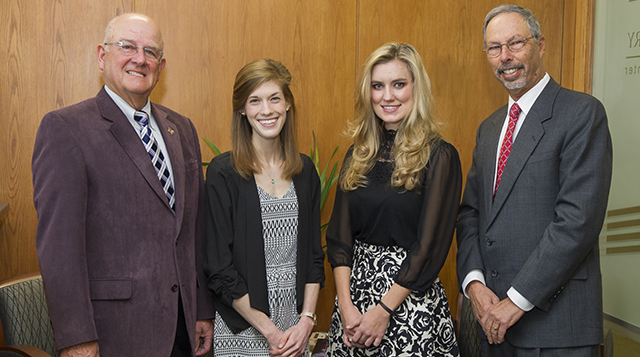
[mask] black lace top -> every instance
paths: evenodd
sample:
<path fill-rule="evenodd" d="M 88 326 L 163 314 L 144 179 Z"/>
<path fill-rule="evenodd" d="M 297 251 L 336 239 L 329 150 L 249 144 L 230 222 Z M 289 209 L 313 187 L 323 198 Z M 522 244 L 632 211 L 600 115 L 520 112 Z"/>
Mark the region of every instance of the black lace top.
<path fill-rule="evenodd" d="M 381 146 L 376 164 L 367 175 L 369 185 L 347 192 L 338 188 L 331 218 L 327 232 L 328 259 L 332 267 L 352 265 L 353 245 L 354 240 L 359 240 L 368 244 L 388 246 L 399 246 L 410 251 L 394 281 L 400 285 L 411 290 L 424 291 L 434 282 L 447 257 L 452 240 L 460 200 L 462 177 L 460 160 L 456 149 L 446 141 L 440 140 L 433 145 L 428 164 L 423 170 L 418 188 L 412 191 L 392 188 L 390 182 L 394 164 L 391 154 L 396 131 L 385 131 L 385 139 Z M 353 148 L 349 148 L 345 158 L 346 163 L 351 155 Z"/>

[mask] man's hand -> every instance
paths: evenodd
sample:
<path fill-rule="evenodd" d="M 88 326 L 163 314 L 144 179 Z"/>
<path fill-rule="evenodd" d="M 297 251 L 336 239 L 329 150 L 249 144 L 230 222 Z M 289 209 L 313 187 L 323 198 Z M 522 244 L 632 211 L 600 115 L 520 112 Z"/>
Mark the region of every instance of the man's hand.
<path fill-rule="evenodd" d="M 503 342 L 507 329 L 514 325 L 524 314 L 525 312 L 512 302 L 510 298 L 507 298 L 490 307 L 482 319 L 481 323 L 483 330 L 487 336 L 490 344 L 499 344 Z"/>
<path fill-rule="evenodd" d="M 99 347 L 97 341 L 92 341 L 72 346 L 61 350 L 59 356 L 62 357 L 100 357 L 99 351 Z"/>
<path fill-rule="evenodd" d="M 200 356 L 203 355 L 209 351 L 212 345 L 213 336 L 214 330 L 212 322 L 209 320 L 200 320 L 196 322 L 196 356 Z"/>
<path fill-rule="evenodd" d="M 475 317 L 479 323 L 482 323 L 483 318 L 489 308 L 493 305 L 499 302 L 500 300 L 496 294 L 479 281 L 473 281 L 467 285 L 467 293 L 471 301 Z"/>

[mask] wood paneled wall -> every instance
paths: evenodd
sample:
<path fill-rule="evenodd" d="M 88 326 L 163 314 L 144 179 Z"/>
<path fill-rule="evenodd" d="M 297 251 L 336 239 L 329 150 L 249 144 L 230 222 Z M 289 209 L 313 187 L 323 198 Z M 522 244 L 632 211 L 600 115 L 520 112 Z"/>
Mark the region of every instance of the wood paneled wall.
<path fill-rule="evenodd" d="M 0 223 L 0 280 L 39 271 L 35 250 L 36 215 L 32 200 L 31 159 L 36 132 L 41 119 L 45 113 L 77 102 L 97 92 L 102 83 L 96 60 L 96 45 L 103 40 L 106 23 L 117 14 L 132 10 L 133 6 L 120 1 L 98 2 L 72 1 L 5 0 L 0 5 L 0 84 L 0 201 L 9 202 L 9 213 Z"/>
<path fill-rule="evenodd" d="M 209 138 L 224 151 L 230 147 L 231 90 L 236 73 L 245 63 L 267 57 L 282 61 L 294 75 L 293 89 L 299 110 L 299 139 L 301 152 L 310 152 L 312 129 L 318 138 L 324 164 L 335 145 L 341 145 L 338 154 L 341 160 L 350 142 L 342 133 L 345 122 L 353 116 L 354 83 L 359 67 L 374 49 L 389 41 L 410 42 L 421 54 L 433 85 L 438 117 L 443 124 L 443 135 L 459 149 L 465 175 L 470 166 L 476 129 L 483 119 L 507 101 L 506 93 L 490 72 L 482 48 L 482 24 L 485 14 L 503 0 L 466 0 L 448 1 L 398 0 L 394 1 L 368 0 L 250 0 L 244 1 L 204 0 L 177 1 L 165 0 L 109 0 L 95 1 L 71 0 L 46 1 L 32 0 L 3 0 L 0 6 L 0 109 L 0 201 L 10 202 L 9 213 L 0 222 L 0 280 L 38 270 L 34 239 L 37 221 L 33 206 L 30 163 L 35 136 L 40 120 L 46 112 L 75 103 L 96 94 L 103 82 L 96 61 L 96 46 L 102 41 L 105 24 L 115 15 L 131 11 L 143 12 L 155 19 L 164 32 L 166 67 L 151 99 L 191 117 L 201 137 Z M 546 66 L 550 75 L 567 87 L 588 91 L 590 84 L 590 54 L 591 24 L 593 0 L 524 0 L 517 3 L 535 12 L 547 40 Z M 327 331 L 335 293 L 333 278 L 327 266 L 328 279 L 318 307 L 319 329 Z M 455 243 L 441 276 L 455 314 L 458 293 L 455 272 Z M 330 195 L 322 219 L 328 220 L 333 199 Z M 201 142 L 204 160 L 209 161 L 213 155 Z"/>

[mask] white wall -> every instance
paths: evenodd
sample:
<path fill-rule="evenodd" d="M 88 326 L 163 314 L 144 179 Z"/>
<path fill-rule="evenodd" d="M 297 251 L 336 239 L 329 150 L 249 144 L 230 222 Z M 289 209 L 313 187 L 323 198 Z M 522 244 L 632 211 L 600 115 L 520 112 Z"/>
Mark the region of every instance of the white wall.
<path fill-rule="evenodd" d="M 596 6 L 593 81 L 593 94 L 603 102 L 607 111 L 613 141 L 614 157 L 613 178 L 608 209 L 609 211 L 640 206 L 640 0 L 598 0 Z M 640 295 L 640 252 L 607 254 L 607 248 L 630 247 L 640 247 L 640 224 L 621 228 L 607 229 L 607 223 L 640 220 L 640 211 L 607 218 L 601 237 L 601 257 L 603 280 L 604 312 L 636 327 L 640 326 L 640 305 L 637 300 Z M 626 234 L 633 238 L 610 242 L 612 235 Z"/>

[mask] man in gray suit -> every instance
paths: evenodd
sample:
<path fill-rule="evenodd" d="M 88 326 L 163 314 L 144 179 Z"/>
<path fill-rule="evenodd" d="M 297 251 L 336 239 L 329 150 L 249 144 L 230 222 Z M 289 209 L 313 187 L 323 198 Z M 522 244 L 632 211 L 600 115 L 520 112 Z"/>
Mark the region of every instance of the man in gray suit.
<path fill-rule="evenodd" d="M 167 61 L 163 57 L 164 40 L 155 22 L 142 14 L 125 14 L 111 20 L 105 32 L 105 40 L 97 48 L 98 64 L 106 84 L 96 97 L 49 113 L 43 118 L 37 134 L 32 163 L 35 204 L 39 220 L 36 239 L 37 252 L 56 344 L 61 356 L 189 356 L 206 352 L 212 341 L 214 311 L 204 275 L 199 277 L 204 246 L 204 188 L 200 149 L 195 128 L 189 119 L 148 99 Z"/>
<path fill-rule="evenodd" d="M 509 103 L 489 116 L 478 128 L 472 164 L 467 180 L 457 226 L 458 253 L 457 270 L 462 291 L 471 299 L 475 315 L 482 328 L 482 347 L 484 356 L 597 356 L 603 336 L 602 317 L 602 292 L 598 240 L 606 209 L 611 178 L 612 148 L 605 110 L 599 101 L 588 95 L 561 88 L 546 72 L 542 58 L 545 51 L 545 38 L 540 32 L 538 22 L 530 11 L 514 5 L 504 5 L 492 10 L 484 20 L 485 49 L 491 69 L 509 94 Z"/>

